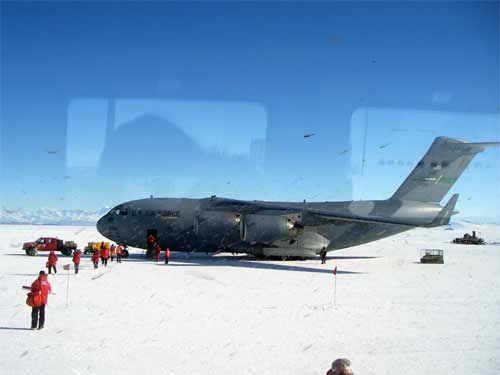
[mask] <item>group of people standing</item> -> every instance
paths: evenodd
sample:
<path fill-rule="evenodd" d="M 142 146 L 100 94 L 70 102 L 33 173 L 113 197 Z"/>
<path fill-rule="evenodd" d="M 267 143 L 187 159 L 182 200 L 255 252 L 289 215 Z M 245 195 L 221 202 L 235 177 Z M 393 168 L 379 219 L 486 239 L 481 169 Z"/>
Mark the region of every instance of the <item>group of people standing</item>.
<path fill-rule="evenodd" d="M 149 234 L 147 238 L 147 248 L 146 257 L 153 258 L 155 262 L 159 262 L 160 261 L 160 257 L 162 250 L 160 246 L 157 241 L 156 237 L 152 234 Z M 165 247 L 164 250 L 164 261 L 166 265 L 167 263 L 168 265 L 171 254 L 169 247 Z"/>
<path fill-rule="evenodd" d="M 157 244 L 156 244 L 154 248 L 154 258 L 155 262 L 159 262 L 160 260 L 160 255 L 162 251 L 161 247 Z M 170 255 L 170 249 L 167 247 L 165 247 L 164 252 L 164 260 L 165 264 L 168 264 L 169 263 Z"/>
<path fill-rule="evenodd" d="M 124 249 L 121 245 L 117 245 L 117 246 L 113 244 L 108 248 L 104 242 L 102 242 L 99 248 L 95 248 L 91 259 L 93 263 L 95 269 L 97 269 L 99 264 L 99 259 L 104 267 L 107 267 L 108 261 L 109 260 L 113 261 L 116 256 L 117 263 L 122 263 L 122 254 Z"/>
<path fill-rule="evenodd" d="M 117 263 L 122 263 L 122 255 L 124 248 L 120 245 L 115 245 L 113 244 L 108 248 L 104 242 L 102 242 L 100 248 L 96 248 L 93 253 L 91 259 L 95 268 L 99 268 L 98 267 L 100 259 L 102 265 L 106 267 L 109 259 L 112 261 L 116 258 Z M 47 263 L 46 261 L 46 266 L 48 270 L 48 274 L 51 274 L 53 270 L 56 275 L 57 271 L 57 267 L 58 257 L 53 249 L 49 253 Z M 78 274 L 81 260 L 81 251 L 77 248 L 73 253 L 72 261 L 74 265 L 75 274 Z"/>

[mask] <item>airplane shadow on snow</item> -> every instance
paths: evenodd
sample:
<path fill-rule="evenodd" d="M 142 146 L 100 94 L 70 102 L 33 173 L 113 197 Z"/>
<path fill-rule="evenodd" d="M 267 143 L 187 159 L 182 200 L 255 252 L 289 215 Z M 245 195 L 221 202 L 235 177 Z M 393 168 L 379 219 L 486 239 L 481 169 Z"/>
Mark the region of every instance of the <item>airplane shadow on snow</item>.
<path fill-rule="evenodd" d="M 330 265 L 328 269 L 307 267 L 300 265 L 295 265 L 290 261 L 283 265 L 286 261 L 279 262 L 271 260 L 257 260 L 252 256 L 218 256 L 199 254 L 180 254 L 174 254 L 170 260 L 168 267 L 229 267 L 248 268 L 299 272 L 320 273 L 331 274 L 334 264 Z M 162 261 L 157 264 L 151 260 L 144 259 L 140 254 L 131 254 L 127 261 L 133 261 L 151 263 L 160 266 L 166 266 Z M 344 256 L 340 257 L 329 257 L 330 260 L 339 259 L 371 259 L 376 257 L 353 256 L 355 257 Z M 337 274 L 364 274 L 363 272 L 359 272 L 343 270 L 338 270 Z"/>
<path fill-rule="evenodd" d="M 331 274 L 335 265 L 330 264 L 327 269 L 323 268 L 315 268 L 292 264 L 297 263 L 301 261 L 282 261 L 257 259 L 250 255 L 239 255 L 235 256 L 227 255 L 221 255 L 215 256 L 212 254 L 206 255 L 203 253 L 174 253 L 168 266 L 173 267 L 232 267 L 262 269 L 283 271 L 302 272 Z M 139 262 L 161 266 L 165 266 L 163 262 L 163 253 L 159 264 L 156 263 L 149 259 L 144 258 L 144 254 L 130 254 L 128 258 L 123 258 L 123 262 Z M 354 260 L 375 259 L 380 258 L 375 256 L 329 256 L 326 260 Z M 337 274 L 364 274 L 364 272 L 359 272 L 343 270 L 337 270 Z M 38 274 L 27 274 L 9 274 L 13 276 L 37 276 Z M 14 256 L 20 255 L 27 256 L 23 254 L 4 254 Z M 56 274 L 66 275 L 66 272 Z M 86 265 L 79 268 L 86 268 Z"/>
<path fill-rule="evenodd" d="M 30 329 L 31 328 L 15 327 L 0 327 L 0 330 L 24 330 L 29 331 Z"/>

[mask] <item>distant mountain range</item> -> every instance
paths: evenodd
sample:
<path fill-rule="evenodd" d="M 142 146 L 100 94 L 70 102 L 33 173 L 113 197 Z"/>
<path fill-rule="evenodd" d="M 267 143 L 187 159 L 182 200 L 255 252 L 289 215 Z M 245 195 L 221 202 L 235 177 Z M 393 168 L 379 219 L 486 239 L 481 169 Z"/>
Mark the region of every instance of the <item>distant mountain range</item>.
<path fill-rule="evenodd" d="M 475 217 L 458 216 L 455 221 L 460 221 L 465 223 L 476 224 L 499 224 L 500 226 L 500 216 L 494 217 L 483 217 L 473 216 Z M 453 223 L 453 218 L 452 221 Z"/>
<path fill-rule="evenodd" d="M 109 208 L 103 208 L 97 211 L 71 210 L 62 210 L 46 208 L 42 208 L 34 210 L 10 210 L 3 208 L 0 211 L 0 224 L 10 224 L 49 225 L 95 225 L 98 219 L 107 212 L 109 211 Z"/>

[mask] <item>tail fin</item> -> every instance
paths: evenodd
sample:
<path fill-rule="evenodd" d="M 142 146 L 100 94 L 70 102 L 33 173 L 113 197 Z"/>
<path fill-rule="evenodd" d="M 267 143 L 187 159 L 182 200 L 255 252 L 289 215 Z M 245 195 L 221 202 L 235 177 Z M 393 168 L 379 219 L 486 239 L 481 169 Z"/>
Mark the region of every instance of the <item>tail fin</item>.
<path fill-rule="evenodd" d="M 439 203 L 451 188 L 476 154 L 483 151 L 488 146 L 499 146 L 500 142 L 495 142 L 473 143 L 446 137 L 438 137 L 434 141 L 430 148 L 421 160 L 391 198 L 392 199 L 406 200 L 422 202 L 434 202 Z"/>

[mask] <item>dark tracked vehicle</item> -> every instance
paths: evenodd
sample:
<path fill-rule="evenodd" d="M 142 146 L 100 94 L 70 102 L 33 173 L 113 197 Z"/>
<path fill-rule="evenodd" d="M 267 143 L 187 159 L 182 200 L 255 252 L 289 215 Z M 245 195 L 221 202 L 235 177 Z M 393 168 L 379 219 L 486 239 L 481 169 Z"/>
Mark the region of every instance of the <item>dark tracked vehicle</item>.
<path fill-rule="evenodd" d="M 465 233 L 463 237 L 459 238 L 455 238 L 452 242 L 456 244 L 465 244 L 480 245 L 484 245 L 485 243 L 484 239 L 476 236 L 476 232 L 472 230 L 472 235 Z"/>

